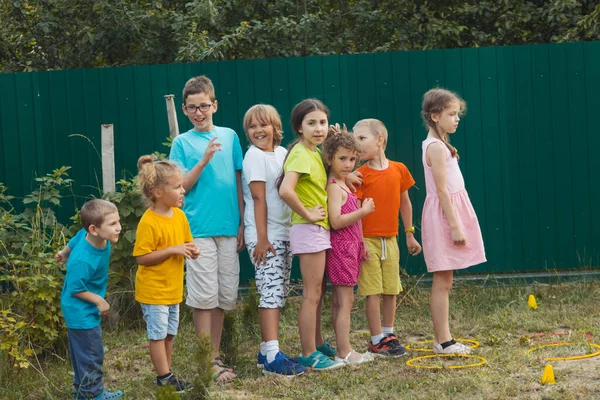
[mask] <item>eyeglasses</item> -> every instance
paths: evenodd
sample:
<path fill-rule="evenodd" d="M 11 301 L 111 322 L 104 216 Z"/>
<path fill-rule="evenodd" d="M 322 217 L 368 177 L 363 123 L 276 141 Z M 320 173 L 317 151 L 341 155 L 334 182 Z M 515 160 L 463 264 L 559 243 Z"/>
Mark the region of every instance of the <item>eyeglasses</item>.
<path fill-rule="evenodd" d="M 185 110 L 189 113 L 193 114 L 200 110 L 201 112 L 205 112 L 209 110 L 210 108 L 214 103 L 209 103 L 205 104 L 201 104 L 197 106 L 195 105 L 184 105 Z"/>

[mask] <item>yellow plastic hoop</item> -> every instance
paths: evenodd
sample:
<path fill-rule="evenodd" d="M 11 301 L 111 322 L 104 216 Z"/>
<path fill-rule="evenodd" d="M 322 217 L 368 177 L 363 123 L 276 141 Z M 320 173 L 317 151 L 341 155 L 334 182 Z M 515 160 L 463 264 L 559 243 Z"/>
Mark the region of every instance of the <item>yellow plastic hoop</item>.
<path fill-rule="evenodd" d="M 414 368 L 427 369 L 460 369 L 478 367 L 486 364 L 487 360 L 483 357 L 473 355 L 457 354 L 436 354 L 432 355 L 421 356 L 411 359 L 406 362 L 406 365 Z M 439 366 L 423 366 L 413 365 L 413 362 L 422 359 L 436 358 L 437 357 L 456 357 L 477 359 L 481 360 L 477 363 L 469 364 L 461 366 L 458 365 L 454 366 L 443 367 Z"/>
<path fill-rule="evenodd" d="M 585 359 L 595 357 L 600 355 L 600 345 L 592 343 L 587 343 L 592 347 L 599 349 L 597 352 L 584 355 L 575 356 L 569 357 L 547 357 L 543 359 L 546 361 L 569 361 Z M 544 345 L 538 346 L 530 349 L 525 353 L 527 354 L 540 349 L 548 347 L 554 347 L 567 345 L 573 342 L 562 342 L 560 343 L 555 343 Z"/>
<path fill-rule="evenodd" d="M 455 339 L 456 341 L 461 342 L 471 343 L 473 345 L 471 346 L 467 346 L 473 349 L 478 348 L 480 344 L 476 341 L 467 339 L 462 339 L 458 338 L 460 339 Z M 406 348 L 407 350 L 421 352 L 433 352 L 433 350 L 429 348 L 412 348 L 412 346 L 407 344 Z M 417 342 L 417 344 L 422 345 L 429 343 L 433 343 L 433 340 L 425 340 L 427 341 L 423 341 Z"/>

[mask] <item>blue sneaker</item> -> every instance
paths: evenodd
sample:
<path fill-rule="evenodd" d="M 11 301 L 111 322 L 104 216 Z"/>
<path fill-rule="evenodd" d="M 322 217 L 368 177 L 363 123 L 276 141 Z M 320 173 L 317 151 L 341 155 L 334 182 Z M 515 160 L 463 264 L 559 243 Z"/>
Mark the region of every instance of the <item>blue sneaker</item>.
<path fill-rule="evenodd" d="M 301 375 L 306 372 L 306 368 L 298 363 L 291 361 L 283 352 L 278 352 L 272 363 L 264 362 L 263 374 L 268 375 L 272 375 L 283 376 L 287 378 L 292 378 L 297 375 Z"/>
<path fill-rule="evenodd" d="M 112 392 L 105 390 L 101 393 L 95 397 L 88 397 L 73 388 L 72 392 L 74 399 L 79 400 L 89 399 L 100 400 L 115 400 L 123 398 L 123 392 L 119 390 Z"/>
<path fill-rule="evenodd" d="M 308 368 L 311 368 L 316 371 L 322 371 L 331 370 L 339 368 L 344 367 L 345 364 L 340 362 L 336 362 L 332 360 L 324 354 L 317 350 L 313 353 L 307 357 L 299 357 L 298 362 L 301 365 Z"/>
<path fill-rule="evenodd" d="M 336 355 L 336 349 L 330 344 L 326 341 L 324 341 L 324 343 L 316 347 L 317 350 L 325 355 L 330 358 L 334 358 Z"/>
<path fill-rule="evenodd" d="M 266 358 L 261 352 L 258 352 L 257 357 L 257 366 L 259 369 L 263 369 L 265 364 L 267 363 Z M 298 358 L 296 357 L 291 357 L 286 355 L 282 352 L 281 352 L 286 358 L 292 362 L 297 364 L 298 362 Z"/>

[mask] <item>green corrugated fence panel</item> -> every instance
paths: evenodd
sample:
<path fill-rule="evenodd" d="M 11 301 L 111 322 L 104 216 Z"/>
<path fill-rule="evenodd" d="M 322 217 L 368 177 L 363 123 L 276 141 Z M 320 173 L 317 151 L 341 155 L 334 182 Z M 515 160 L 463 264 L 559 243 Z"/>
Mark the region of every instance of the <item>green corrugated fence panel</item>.
<path fill-rule="evenodd" d="M 169 133 L 164 95 L 174 94 L 180 133 L 193 127 L 181 110 L 183 86 L 188 78 L 204 73 L 213 80 L 219 105 L 214 123 L 235 129 L 245 150 L 248 144 L 243 131 L 242 119 L 249 106 L 260 102 L 274 105 L 282 117 L 285 146 L 295 138 L 289 119 L 292 107 L 307 96 L 322 99 L 331 110 L 331 122 L 344 122 L 350 129 L 360 118 L 380 118 L 389 129 L 388 158 L 405 163 L 417 181 L 410 193 L 415 224 L 419 229 L 425 189 L 420 145 L 426 135 L 420 115 L 423 92 L 438 85 L 455 91 L 467 101 L 468 111 L 452 141 L 461 156 L 460 163 L 482 230 L 489 261 L 466 272 L 503 272 L 599 266 L 600 258 L 600 210 L 593 206 L 600 203 L 600 158 L 593 153 L 600 145 L 596 117 L 600 104 L 600 42 L 329 56 L 144 66 L 12 74 L 0 74 L 0 179 L 13 195 L 24 196 L 34 187 L 33 179 L 63 165 L 73 165 L 71 176 L 76 180 L 74 204 L 80 205 L 88 194 L 98 195 L 102 186 L 100 124 L 114 123 L 116 178 L 135 176 L 138 156 L 156 151 L 167 153 L 168 149 L 162 145 Z M 422 256 L 413 259 L 404 252 L 401 263 L 411 275 L 426 272 Z M 245 251 L 242 257 L 242 282 L 252 278 L 253 270 Z M 59 216 L 65 220 L 73 210 L 67 205 Z M 401 247 L 405 252 L 403 235 L 399 235 Z M 300 277 L 295 263 L 293 277 Z"/>

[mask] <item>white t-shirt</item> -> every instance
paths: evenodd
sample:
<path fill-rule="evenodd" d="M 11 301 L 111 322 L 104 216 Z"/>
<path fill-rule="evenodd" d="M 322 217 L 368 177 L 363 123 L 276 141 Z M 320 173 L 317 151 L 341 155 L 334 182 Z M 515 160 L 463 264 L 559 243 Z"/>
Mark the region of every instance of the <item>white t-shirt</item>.
<path fill-rule="evenodd" d="M 247 152 L 243 161 L 242 187 L 245 204 L 244 222 L 245 226 L 245 242 L 258 242 L 253 200 L 249 186 L 250 182 L 260 181 L 265 182 L 267 209 L 267 235 L 270 242 L 277 240 L 289 241 L 289 230 L 291 226 L 291 210 L 280 197 L 275 183 L 283 170 L 283 165 L 287 152 L 283 146 L 277 146 L 273 152 L 265 152 L 252 145 Z"/>

